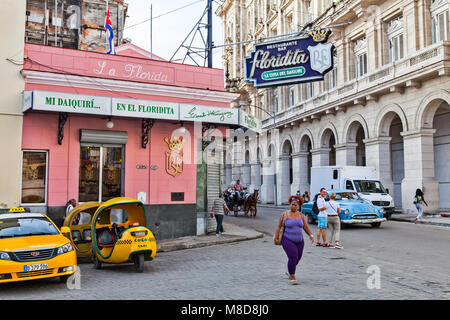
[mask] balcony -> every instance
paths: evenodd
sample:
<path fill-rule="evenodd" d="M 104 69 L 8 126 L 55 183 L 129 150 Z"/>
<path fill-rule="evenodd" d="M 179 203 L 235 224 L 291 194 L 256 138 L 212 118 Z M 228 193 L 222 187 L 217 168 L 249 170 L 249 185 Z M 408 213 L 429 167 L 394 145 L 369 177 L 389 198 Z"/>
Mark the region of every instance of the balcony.
<path fill-rule="evenodd" d="M 313 116 L 315 117 L 357 104 L 364 104 L 369 100 L 377 99 L 381 95 L 393 92 L 403 92 L 404 88 L 409 87 L 419 87 L 422 81 L 439 76 L 450 75 L 450 41 L 444 41 L 425 48 L 403 59 L 384 66 L 369 74 L 363 77 L 346 82 L 342 85 L 322 93 L 282 111 L 277 114 L 277 126 L 282 126 L 297 121 L 305 121 Z M 267 129 L 272 125 L 269 119 L 265 119 L 262 123 L 262 128 Z"/>

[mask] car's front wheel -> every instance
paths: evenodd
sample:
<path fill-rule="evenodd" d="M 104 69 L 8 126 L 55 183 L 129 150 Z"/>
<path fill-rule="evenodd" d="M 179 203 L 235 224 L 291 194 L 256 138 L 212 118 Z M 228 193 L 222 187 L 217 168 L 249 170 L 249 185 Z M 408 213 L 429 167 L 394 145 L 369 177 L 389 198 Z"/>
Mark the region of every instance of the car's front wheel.
<path fill-rule="evenodd" d="M 380 227 L 381 223 L 382 222 L 373 222 L 375 223 L 371 223 L 371 225 L 373 228 L 377 228 Z"/>
<path fill-rule="evenodd" d="M 312 215 L 313 214 L 308 213 L 310 214 L 306 214 L 308 224 L 315 224 L 315 220 Z"/>

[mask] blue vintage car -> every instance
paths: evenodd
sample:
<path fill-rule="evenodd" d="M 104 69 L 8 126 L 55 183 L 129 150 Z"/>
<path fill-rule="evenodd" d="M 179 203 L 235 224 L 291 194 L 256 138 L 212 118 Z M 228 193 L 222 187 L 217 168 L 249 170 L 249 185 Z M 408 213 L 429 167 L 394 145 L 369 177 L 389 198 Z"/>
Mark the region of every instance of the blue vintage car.
<path fill-rule="evenodd" d="M 355 192 L 347 190 L 329 190 L 325 200 L 329 201 L 329 195 L 332 193 L 336 193 L 336 200 L 339 204 L 342 212 L 339 215 L 342 224 L 371 224 L 372 227 L 379 227 L 382 222 L 386 221 L 386 218 L 383 218 L 384 212 L 383 208 L 372 204 L 368 201 L 364 200 Z M 302 211 L 308 219 L 308 223 L 317 223 L 317 215 L 312 211 L 314 201 L 318 195 L 316 195 L 311 202 L 303 204 Z"/>

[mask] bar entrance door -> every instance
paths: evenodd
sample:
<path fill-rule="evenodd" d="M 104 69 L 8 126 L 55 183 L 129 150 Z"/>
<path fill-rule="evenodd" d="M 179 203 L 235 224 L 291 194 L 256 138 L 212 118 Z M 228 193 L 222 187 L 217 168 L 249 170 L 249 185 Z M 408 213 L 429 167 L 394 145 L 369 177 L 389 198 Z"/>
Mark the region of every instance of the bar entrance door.
<path fill-rule="evenodd" d="M 123 196 L 124 158 L 123 145 L 118 145 L 81 144 L 80 151 L 79 178 L 79 203 L 94 201 L 102 202 L 115 197 L 119 197 Z"/>

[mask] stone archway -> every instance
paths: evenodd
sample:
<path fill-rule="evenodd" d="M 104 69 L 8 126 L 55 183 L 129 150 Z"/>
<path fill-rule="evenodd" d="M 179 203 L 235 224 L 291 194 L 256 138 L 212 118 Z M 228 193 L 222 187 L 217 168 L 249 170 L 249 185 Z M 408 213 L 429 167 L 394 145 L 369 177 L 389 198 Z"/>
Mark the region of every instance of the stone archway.
<path fill-rule="evenodd" d="M 367 165 L 376 167 L 381 181 L 388 190 L 394 201 L 395 207 L 401 211 L 403 202 L 402 195 L 402 184 L 405 176 L 404 145 L 404 141 L 402 133 L 408 130 L 407 118 L 401 106 L 397 104 L 392 104 L 383 108 L 376 119 L 375 126 L 375 132 L 378 137 L 371 144 L 372 154 L 367 161 Z"/>
<path fill-rule="evenodd" d="M 337 164 L 347 165 L 366 166 L 366 153 L 364 140 L 369 138 L 368 135 L 368 129 L 367 124 L 364 119 L 361 115 L 357 114 L 350 118 L 347 122 L 345 126 L 343 135 L 345 138 L 344 144 L 338 146 L 337 155 Z"/>
<path fill-rule="evenodd" d="M 336 130 L 334 126 L 329 126 L 324 128 L 319 136 L 320 145 L 319 149 L 315 149 L 313 153 L 313 166 L 332 166 L 336 165 L 336 149 L 335 145 L 337 144 L 338 139 Z"/>
<path fill-rule="evenodd" d="M 414 173 L 415 177 L 412 176 L 412 170 L 407 169 L 407 173 L 405 189 L 410 188 L 409 192 L 414 192 L 415 188 L 421 188 L 424 192 L 429 206 L 424 208 L 426 211 L 434 213 L 442 211 L 450 211 L 450 200 L 448 196 L 450 191 L 450 167 L 448 155 L 450 151 L 450 129 L 448 125 L 450 118 L 450 93 L 446 90 L 437 90 L 424 98 L 417 111 L 415 122 L 418 129 L 414 136 L 407 136 L 408 141 L 415 144 L 415 153 L 411 156 L 417 163 Z"/>

